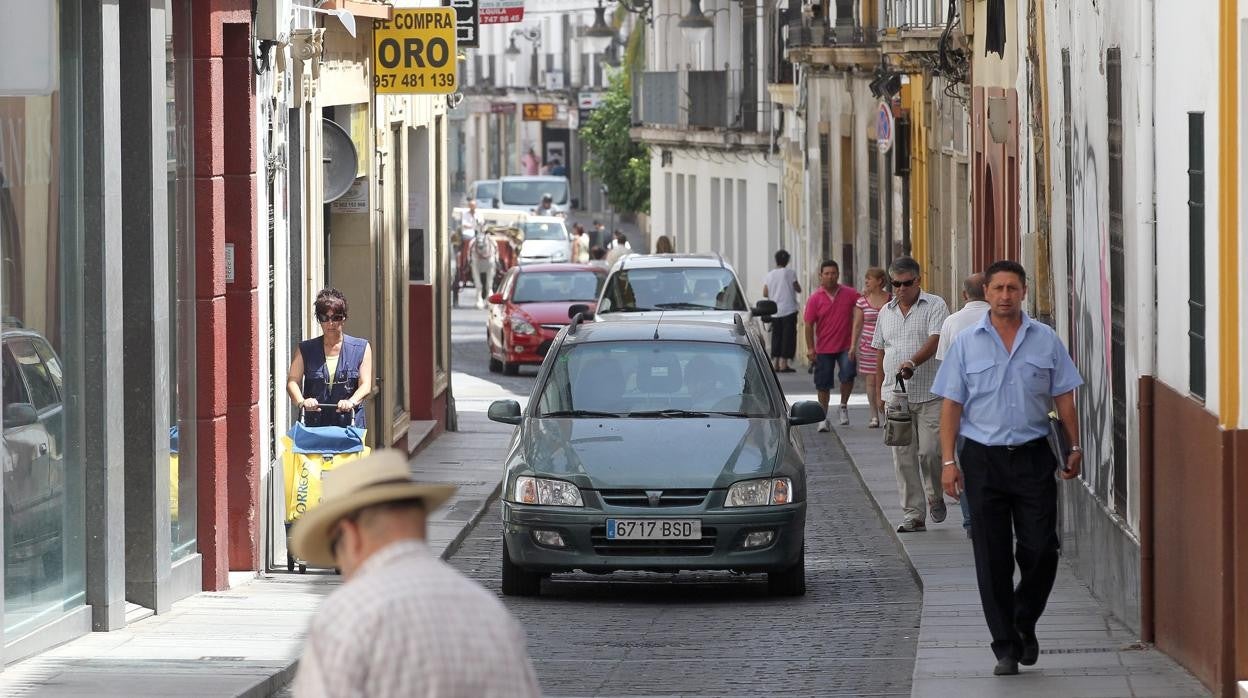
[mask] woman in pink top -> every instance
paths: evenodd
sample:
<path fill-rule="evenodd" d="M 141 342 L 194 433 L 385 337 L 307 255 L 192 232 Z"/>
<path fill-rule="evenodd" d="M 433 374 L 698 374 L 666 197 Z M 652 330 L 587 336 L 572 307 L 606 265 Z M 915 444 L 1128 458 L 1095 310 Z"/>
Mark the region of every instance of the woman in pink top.
<path fill-rule="evenodd" d="M 878 267 L 870 267 L 865 274 L 863 295 L 856 300 L 854 315 L 853 334 L 854 340 L 850 350 L 850 359 L 856 361 L 860 374 L 864 375 L 871 415 L 868 427 L 875 428 L 880 427 L 880 418 L 883 413 L 880 377 L 877 372 L 878 364 L 878 350 L 871 346 L 880 309 L 891 300 L 891 296 L 885 289 L 887 278 L 885 271 Z"/>

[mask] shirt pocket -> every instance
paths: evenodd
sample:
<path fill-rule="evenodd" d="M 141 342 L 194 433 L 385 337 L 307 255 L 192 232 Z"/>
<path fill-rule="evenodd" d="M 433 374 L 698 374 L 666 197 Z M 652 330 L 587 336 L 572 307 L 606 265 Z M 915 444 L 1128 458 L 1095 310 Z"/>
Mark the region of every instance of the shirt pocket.
<path fill-rule="evenodd" d="M 1035 357 L 1029 356 L 1023 361 L 1023 378 L 1024 384 L 1029 391 L 1042 392 L 1043 395 L 1048 396 L 1051 389 L 1054 361 L 1052 357 L 1042 356 Z"/>
<path fill-rule="evenodd" d="M 990 392 L 994 391 L 995 362 L 991 359 L 968 362 L 966 368 L 966 377 L 967 385 L 972 395 Z"/>

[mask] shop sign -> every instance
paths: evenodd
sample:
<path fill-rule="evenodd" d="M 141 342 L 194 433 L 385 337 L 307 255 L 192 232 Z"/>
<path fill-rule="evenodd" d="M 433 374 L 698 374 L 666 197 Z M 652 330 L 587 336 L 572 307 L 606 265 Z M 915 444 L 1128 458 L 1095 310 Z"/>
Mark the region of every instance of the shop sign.
<path fill-rule="evenodd" d="M 516 104 L 512 102 L 492 102 L 489 109 L 490 113 L 499 114 L 514 114 L 516 110 Z"/>
<path fill-rule="evenodd" d="M 553 103 L 526 103 L 522 105 L 523 109 L 523 121 L 554 121 L 557 117 L 557 106 Z"/>
<path fill-rule="evenodd" d="M 894 135 L 894 119 L 890 105 L 885 101 L 880 101 L 878 105 L 877 114 L 876 132 L 877 146 L 880 153 L 888 153 L 891 148 Z"/>
<path fill-rule="evenodd" d="M 578 108 L 582 111 L 591 111 L 600 107 L 605 99 L 606 92 L 580 92 L 578 95 Z"/>
<path fill-rule="evenodd" d="M 480 24 L 516 23 L 524 20 L 524 0 L 480 0 L 479 13 Z"/>
<path fill-rule="evenodd" d="M 331 211 L 335 213 L 368 213 L 368 178 L 358 178 L 351 186 L 347 192 L 330 204 Z"/>
<path fill-rule="evenodd" d="M 478 0 L 442 0 L 442 6 L 454 9 L 456 13 L 457 43 L 460 48 L 479 48 Z"/>
<path fill-rule="evenodd" d="M 392 20 L 377 20 L 374 26 L 374 48 L 373 61 L 374 89 L 377 94 L 449 94 L 457 91 L 456 31 L 457 33 L 455 10 L 448 8 L 428 8 L 424 9 L 394 9 Z"/>

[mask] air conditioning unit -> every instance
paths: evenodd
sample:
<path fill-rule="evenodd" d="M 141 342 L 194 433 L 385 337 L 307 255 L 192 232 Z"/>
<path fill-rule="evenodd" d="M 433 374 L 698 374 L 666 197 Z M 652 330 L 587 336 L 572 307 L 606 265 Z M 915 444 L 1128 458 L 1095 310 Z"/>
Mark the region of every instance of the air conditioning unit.
<path fill-rule="evenodd" d="M 293 0 L 256 0 L 256 10 L 255 35 L 257 39 L 275 41 L 281 44 L 288 43 L 290 31 L 294 17 Z"/>

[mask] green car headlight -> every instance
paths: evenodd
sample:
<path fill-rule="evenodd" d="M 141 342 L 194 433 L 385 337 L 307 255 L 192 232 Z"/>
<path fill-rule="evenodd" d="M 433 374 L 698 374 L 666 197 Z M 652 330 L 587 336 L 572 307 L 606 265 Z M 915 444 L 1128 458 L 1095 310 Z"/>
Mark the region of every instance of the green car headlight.
<path fill-rule="evenodd" d="M 578 487 L 567 481 L 526 476 L 521 476 L 516 479 L 513 498 L 516 503 L 558 506 L 583 507 L 583 501 Z"/>
<path fill-rule="evenodd" d="M 789 477 L 748 480 L 735 483 L 730 487 L 725 502 L 725 507 L 740 507 L 778 505 L 788 504 L 792 502 L 792 484 Z"/>

